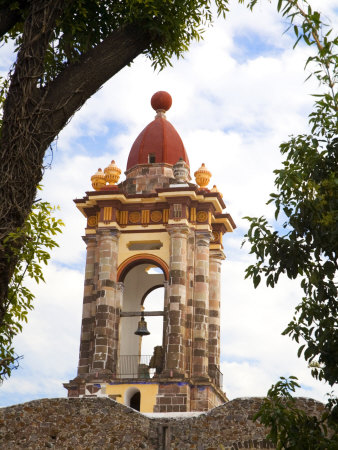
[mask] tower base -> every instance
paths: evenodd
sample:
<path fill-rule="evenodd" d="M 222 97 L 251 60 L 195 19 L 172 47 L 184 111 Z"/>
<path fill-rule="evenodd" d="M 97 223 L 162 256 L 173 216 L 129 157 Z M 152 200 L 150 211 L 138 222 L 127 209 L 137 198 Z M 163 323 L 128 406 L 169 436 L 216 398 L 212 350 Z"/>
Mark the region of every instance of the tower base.
<path fill-rule="evenodd" d="M 81 397 L 106 397 L 111 398 L 122 404 L 129 406 L 143 413 L 157 412 L 162 413 L 180 412 L 207 411 L 228 401 L 226 394 L 221 391 L 215 384 L 209 381 L 199 381 L 187 379 L 159 379 L 155 377 L 151 379 L 130 379 L 110 380 L 105 377 L 99 377 L 94 374 L 89 377 L 77 377 L 64 385 L 68 392 L 68 397 L 72 398 Z"/>

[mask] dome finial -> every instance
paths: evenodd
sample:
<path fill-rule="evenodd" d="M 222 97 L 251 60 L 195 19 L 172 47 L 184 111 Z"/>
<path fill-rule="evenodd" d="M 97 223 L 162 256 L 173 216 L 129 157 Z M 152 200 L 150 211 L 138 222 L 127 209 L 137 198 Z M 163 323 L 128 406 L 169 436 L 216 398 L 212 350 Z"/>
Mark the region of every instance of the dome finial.
<path fill-rule="evenodd" d="M 163 113 L 160 115 L 164 115 L 165 112 L 169 110 L 172 104 L 172 98 L 168 92 L 164 91 L 158 91 L 152 96 L 151 101 L 151 105 L 154 110 L 158 113 Z"/>

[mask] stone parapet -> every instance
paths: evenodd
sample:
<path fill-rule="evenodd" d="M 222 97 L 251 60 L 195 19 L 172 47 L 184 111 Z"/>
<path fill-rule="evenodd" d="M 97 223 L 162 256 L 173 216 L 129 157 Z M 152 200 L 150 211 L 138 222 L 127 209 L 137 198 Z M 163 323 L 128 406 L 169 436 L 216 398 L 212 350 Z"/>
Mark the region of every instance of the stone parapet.
<path fill-rule="evenodd" d="M 188 418 L 176 417 L 157 417 L 154 413 L 150 418 L 109 398 L 43 399 L 0 409 L 0 448 L 8 450 L 22 448 L 38 450 L 48 448 L 99 449 L 134 449 L 143 448 L 151 450 L 188 449 L 221 449 L 226 450 L 276 448 L 266 439 L 267 429 L 258 422 L 253 421 L 253 417 L 262 403 L 262 398 L 254 397 L 250 398 L 238 398 L 197 416 Z M 298 406 L 312 416 L 318 417 L 324 411 L 324 405 L 312 399 L 297 398 Z"/>

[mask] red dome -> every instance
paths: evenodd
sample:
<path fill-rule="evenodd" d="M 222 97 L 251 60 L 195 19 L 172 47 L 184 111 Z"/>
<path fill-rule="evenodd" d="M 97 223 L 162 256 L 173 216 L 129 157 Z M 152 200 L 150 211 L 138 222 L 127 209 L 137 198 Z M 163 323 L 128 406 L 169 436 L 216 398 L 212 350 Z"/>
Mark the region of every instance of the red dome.
<path fill-rule="evenodd" d="M 163 115 L 158 114 L 154 121 L 151 122 L 139 135 L 135 141 L 130 151 L 127 164 L 127 171 L 138 164 L 161 163 L 165 163 L 173 165 L 181 158 L 189 165 L 189 160 L 182 141 L 179 135 L 171 123 L 167 121 Z"/>

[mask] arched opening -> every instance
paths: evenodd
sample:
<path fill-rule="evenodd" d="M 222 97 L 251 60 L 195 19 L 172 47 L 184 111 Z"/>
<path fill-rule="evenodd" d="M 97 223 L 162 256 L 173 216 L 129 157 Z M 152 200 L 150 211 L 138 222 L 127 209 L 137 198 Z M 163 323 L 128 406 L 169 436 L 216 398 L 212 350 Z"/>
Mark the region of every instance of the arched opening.
<path fill-rule="evenodd" d="M 163 316 L 147 316 L 146 318 L 148 330 L 149 330 L 151 338 L 149 339 L 142 339 L 141 348 L 141 354 L 146 355 L 152 355 L 155 347 L 163 345 Z M 143 301 L 143 306 L 145 311 L 155 311 L 164 310 L 164 289 L 163 285 L 161 286 L 157 286 L 151 291 L 146 295 Z"/>
<path fill-rule="evenodd" d="M 119 267 L 117 273 L 117 281 L 123 282 L 126 276 L 130 271 L 134 267 L 141 264 L 146 264 L 151 265 L 157 267 L 161 269 L 164 275 L 165 280 L 168 281 L 169 277 L 169 270 L 168 266 L 165 261 L 158 257 L 154 255 L 150 254 L 141 254 L 139 255 L 135 255 L 129 258 L 122 263 Z"/>
<path fill-rule="evenodd" d="M 160 361 L 163 354 L 163 321 L 165 288 L 164 290 L 165 278 L 164 271 L 157 266 L 141 260 L 138 265 L 131 264 L 124 273 L 124 284 L 119 333 L 119 355 L 118 374 L 119 378 L 131 378 L 148 379 L 154 376 L 155 373 L 159 373 L 161 366 Z M 144 318 L 147 323 L 150 334 L 141 336 L 135 334 L 140 320 L 142 311 L 144 314 Z"/>
<path fill-rule="evenodd" d="M 130 407 L 138 411 L 140 411 L 140 392 L 137 392 L 131 397 L 130 402 Z"/>
<path fill-rule="evenodd" d="M 124 404 L 138 411 L 140 411 L 141 398 L 141 394 L 139 390 L 135 387 L 128 388 L 125 394 Z"/>

